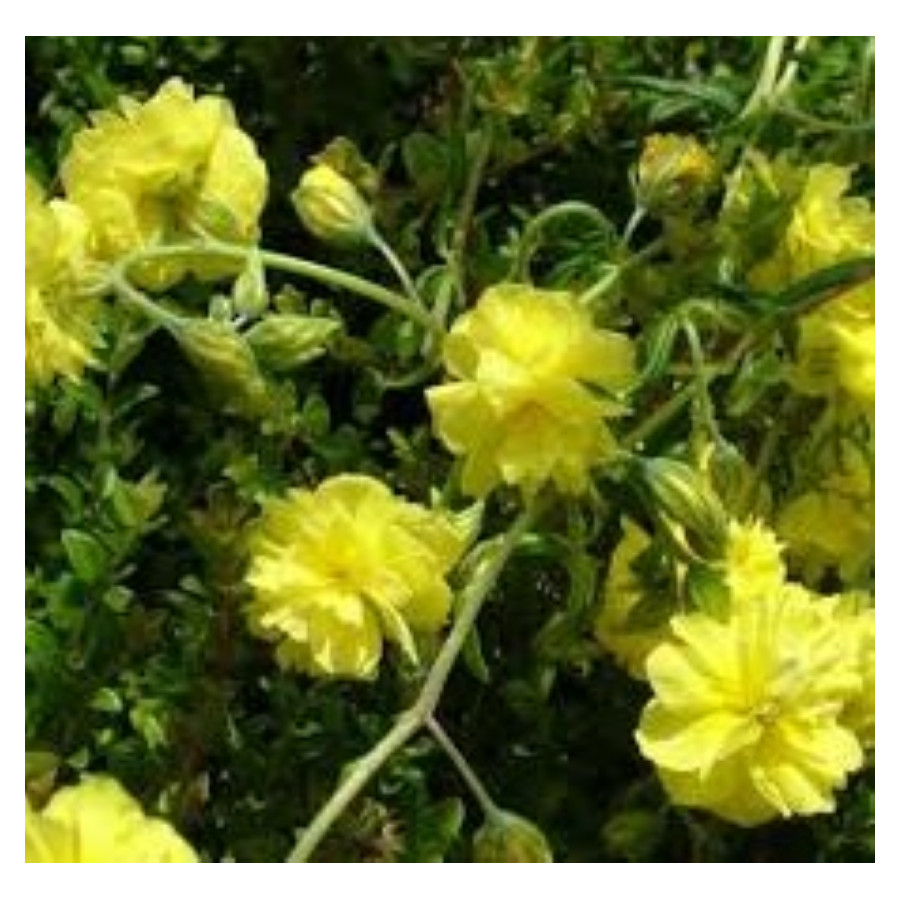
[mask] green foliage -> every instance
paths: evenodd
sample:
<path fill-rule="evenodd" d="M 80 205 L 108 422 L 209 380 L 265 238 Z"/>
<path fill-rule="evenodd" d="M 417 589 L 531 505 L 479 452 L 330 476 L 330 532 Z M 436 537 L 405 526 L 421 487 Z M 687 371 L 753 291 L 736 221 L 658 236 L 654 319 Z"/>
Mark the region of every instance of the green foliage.
<path fill-rule="evenodd" d="M 422 503 L 436 490 L 459 507 L 457 468 L 431 434 L 420 387 L 438 377 L 427 334 L 401 315 L 263 267 L 253 257 L 229 295 L 213 297 L 210 316 L 159 329 L 128 311 L 110 309 L 98 369 L 79 384 L 61 380 L 30 395 L 26 445 L 26 777 L 37 793 L 89 769 L 114 773 L 150 807 L 166 813 L 208 860 L 282 861 L 333 788 L 343 765 L 371 748 L 415 695 L 419 680 L 393 657 L 373 684 L 320 681 L 280 672 L 268 647 L 248 633 L 244 619 L 246 532 L 262 497 L 346 471 L 370 473 Z M 805 50 L 791 102 L 759 118 L 741 119 L 766 44 L 759 38 L 402 38 L 47 37 L 26 39 L 26 155 L 31 170 L 54 174 L 74 131 L 123 92 L 145 97 L 171 74 L 228 96 L 271 169 L 271 199 L 262 228 L 266 247 L 309 255 L 389 285 L 392 276 L 383 259 L 369 249 L 323 248 L 301 233 L 286 198 L 308 160 L 340 134 L 353 142 L 329 148 L 369 181 L 379 227 L 412 272 L 429 308 L 448 321 L 490 284 L 515 272 L 542 285 L 584 291 L 616 272 L 594 303 L 608 323 L 640 332 L 641 379 L 628 403 L 661 416 L 634 439 L 648 455 L 688 458 L 697 432 L 716 438 L 720 479 L 748 466 L 733 445 L 757 451 L 781 407 L 782 343 L 794 317 L 869 264 L 854 261 L 775 296 L 748 287 L 747 268 L 763 256 L 790 203 L 753 194 L 748 208 L 717 218 L 725 188 L 721 181 L 690 218 L 640 221 L 627 247 L 621 236 L 634 210 L 629 179 L 644 137 L 659 130 L 693 134 L 712 149 L 723 171 L 752 143 L 771 156 L 854 164 L 861 193 L 874 193 L 874 121 L 870 46 L 864 38 L 823 38 Z M 874 778 L 859 776 L 834 816 L 746 831 L 669 805 L 631 738 L 648 689 L 623 675 L 591 637 L 597 595 L 624 513 L 648 520 L 635 487 L 613 476 L 580 508 L 550 510 L 546 532 L 516 552 L 480 618 L 442 700 L 440 717 L 500 805 L 540 824 L 558 861 L 867 861 L 874 856 Z M 481 814 L 434 741 L 424 735 L 398 753 L 322 844 L 319 860 L 408 862 L 467 861 Z M 728 385 L 712 384 L 712 401 L 727 412 L 728 441 L 708 429 L 690 396 L 668 413 L 663 407 L 693 371 L 684 322 L 696 324 L 716 361 L 753 334 Z M 483 535 L 498 534 L 510 519 L 510 499 L 501 493 L 484 511 Z M 165 299 L 202 315 L 209 291 L 191 280 Z M 718 603 L 715 576 L 697 566 L 690 579 L 699 605 Z M 542 209 L 571 200 L 594 212 L 575 209 L 535 226 Z M 799 436 L 820 404 L 807 397 L 792 426 Z M 770 477 L 784 481 L 790 460 L 774 461 Z M 632 614 L 660 617 L 658 605 Z"/>

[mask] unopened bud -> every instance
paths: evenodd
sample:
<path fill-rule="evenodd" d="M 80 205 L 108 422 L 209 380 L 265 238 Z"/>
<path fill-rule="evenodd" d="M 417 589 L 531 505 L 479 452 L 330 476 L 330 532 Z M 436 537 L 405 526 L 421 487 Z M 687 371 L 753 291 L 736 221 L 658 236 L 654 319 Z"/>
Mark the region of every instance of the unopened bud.
<path fill-rule="evenodd" d="M 221 399 L 225 408 L 240 415 L 253 417 L 265 414 L 271 405 L 266 383 L 260 372 L 253 354 L 246 340 L 228 323 L 203 319 L 183 321 L 172 332 L 186 356 L 199 372 L 212 391 Z"/>
<path fill-rule="evenodd" d="M 324 241 L 340 243 L 358 243 L 367 241 L 372 233 L 373 226 L 370 208 L 352 182 L 328 165 L 319 164 L 305 172 L 291 197 L 296 210 L 305 227 L 314 235 Z"/>
<path fill-rule="evenodd" d="M 695 138 L 669 134 L 653 134 L 646 138 L 643 150 L 637 166 L 637 183 L 636 187 L 638 203 L 649 212 L 667 214 L 677 213 L 703 199 L 715 179 L 716 167 L 713 157 Z"/>
<path fill-rule="evenodd" d="M 553 858 L 551 848 L 541 831 L 532 823 L 523 817 L 504 811 L 498 811 L 491 814 L 486 822 L 475 834 L 473 840 L 473 861 L 477 863 L 553 863 Z"/>
<path fill-rule="evenodd" d="M 235 311 L 240 314 L 254 317 L 259 315 L 268 307 L 269 297 L 266 282 L 265 271 L 259 250 L 252 250 L 249 254 L 244 269 L 234 283 L 232 293 L 232 302 Z"/>
<path fill-rule="evenodd" d="M 323 352 L 328 339 L 340 329 L 340 323 L 331 318 L 286 314 L 271 315 L 254 325 L 246 334 L 247 340 L 260 364 L 275 372 L 288 371 L 318 356 Z"/>
<path fill-rule="evenodd" d="M 612 816 L 603 828 L 602 837 L 605 848 L 610 855 L 631 862 L 651 861 L 656 854 L 664 835 L 664 820 L 658 813 L 647 810 L 636 809 L 623 811 Z"/>
<path fill-rule="evenodd" d="M 639 466 L 642 480 L 650 495 L 668 519 L 684 528 L 688 538 L 702 555 L 711 559 L 720 558 L 724 550 L 727 534 L 727 516 L 722 503 L 705 478 L 687 464 L 666 458 L 641 459 Z"/>

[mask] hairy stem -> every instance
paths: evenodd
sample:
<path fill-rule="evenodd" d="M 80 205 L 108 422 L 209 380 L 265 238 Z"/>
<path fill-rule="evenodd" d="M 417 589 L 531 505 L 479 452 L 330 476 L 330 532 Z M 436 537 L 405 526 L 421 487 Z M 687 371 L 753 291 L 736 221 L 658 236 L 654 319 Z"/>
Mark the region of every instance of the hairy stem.
<path fill-rule="evenodd" d="M 778 78 L 778 74 L 784 53 L 787 37 L 774 36 L 769 39 L 761 71 L 755 87 L 743 110 L 738 118 L 747 118 L 756 112 L 769 101 Z"/>
<path fill-rule="evenodd" d="M 391 757 L 432 718 L 450 674 L 482 607 L 514 550 L 529 527 L 536 511 L 533 506 L 528 506 L 517 518 L 499 541 L 491 557 L 463 590 L 459 611 L 450 632 L 429 671 L 416 700 L 396 721 L 394 725 L 374 747 L 352 765 L 350 772 L 303 832 L 286 861 L 292 863 L 308 862 L 318 846 L 341 815 Z"/>
<path fill-rule="evenodd" d="M 485 818 L 490 818 L 499 813 L 499 808 L 490 795 L 462 753 L 437 720 L 432 716 L 426 720 L 426 726 L 448 757 L 453 763 L 464 781 L 481 808 Z"/>
<path fill-rule="evenodd" d="M 259 250 L 259 257 L 264 266 L 307 278 L 355 293 L 407 317 L 438 337 L 442 336 L 442 328 L 433 317 L 410 298 L 353 274 L 304 259 L 268 250 Z M 122 262 L 113 272 L 119 274 L 119 280 L 124 281 L 128 271 L 134 265 L 155 259 L 214 257 L 244 262 L 257 248 L 209 240 L 201 242 L 167 245 L 142 249 Z M 122 285 L 112 284 L 117 288 Z"/>

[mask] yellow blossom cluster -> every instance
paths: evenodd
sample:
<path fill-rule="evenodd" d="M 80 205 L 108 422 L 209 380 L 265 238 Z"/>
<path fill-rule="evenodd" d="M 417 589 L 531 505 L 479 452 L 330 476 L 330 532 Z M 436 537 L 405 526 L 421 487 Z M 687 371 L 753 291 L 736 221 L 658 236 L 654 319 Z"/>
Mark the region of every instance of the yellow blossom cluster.
<path fill-rule="evenodd" d="M 25 863 L 194 863 L 199 861 L 191 846 L 163 819 L 147 816 L 136 800 L 129 795 L 115 779 L 107 776 L 85 776 L 79 784 L 58 790 L 42 810 L 34 811 L 27 799 L 25 811 Z"/>
<path fill-rule="evenodd" d="M 677 613 L 651 633 L 629 636 L 641 653 L 628 661 L 633 672 L 646 677 L 654 693 L 642 716 L 636 739 L 642 753 L 656 765 L 660 778 L 675 803 L 709 810 L 728 820 L 748 827 L 775 818 L 832 811 L 835 792 L 845 785 L 848 774 L 861 768 L 874 738 L 874 613 L 867 595 L 820 596 L 786 579 L 778 542 L 770 531 L 754 523 L 732 523 L 722 565 L 730 599 L 723 616 L 701 611 Z M 622 582 L 615 563 L 607 583 L 607 598 Z M 601 641 L 610 644 L 609 622 L 597 630 Z M 610 648 L 619 656 L 623 647 L 614 640 Z M 635 543 L 634 530 L 623 539 Z M 634 581 L 623 583 L 634 592 Z"/>

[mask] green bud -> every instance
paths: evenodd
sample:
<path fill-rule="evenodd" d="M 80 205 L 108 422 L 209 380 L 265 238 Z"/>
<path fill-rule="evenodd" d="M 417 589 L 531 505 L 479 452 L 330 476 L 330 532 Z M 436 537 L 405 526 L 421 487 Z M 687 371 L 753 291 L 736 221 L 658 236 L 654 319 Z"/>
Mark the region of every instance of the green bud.
<path fill-rule="evenodd" d="M 703 556 L 717 559 L 722 555 L 727 538 L 728 519 L 723 505 L 704 477 L 687 464 L 667 458 L 655 458 L 639 460 L 640 477 L 651 497 L 668 519 L 684 527 L 691 542 Z"/>
<path fill-rule="evenodd" d="M 246 339 L 261 365 L 275 372 L 287 371 L 307 362 L 323 353 L 327 342 L 341 327 L 339 322 L 329 318 L 288 314 L 275 314 L 267 317 L 252 327 L 246 334 Z"/>
<path fill-rule="evenodd" d="M 251 418 L 263 415 L 270 410 L 271 400 L 266 383 L 260 372 L 248 342 L 228 323 L 202 319 L 184 320 L 173 330 L 173 334 L 185 355 L 198 371 L 212 392 L 217 395 L 226 410 Z"/>
<path fill-rule="evenodd" d="M 543 834 L 533 823 L 522 817 L 506 811 L 497 811 L 489 816 L 486 822 L 475 834 L 473 840 L 473 861 L 477 863 L 553 863 L 553 858 L 551 849 Z"/>
<path fill-rule="evenodd" d="M 366 243 L 374 231 L 371 211 L 360 193 L 350 181 L 329 165 L 320 163 L 304 173 L 291 197 L 294 206 L 302 222 L 309 231 L 321 240 L 338 243 Z"/>
<path fill-rule="evenodd" d="M 631 862 L 649 861 L 655 858 L 664 835 L 664 819 L 660 814 L 647 810 L 634 809 L 624 811 L 612 816 L 603 827 L 602 836 L 604 847 L 611 856 Z"/>
<path fill-rule="evenodd" d="M 268 307 L 269 299 L 264 268 L 259 251 L 255 249 L 249 253 L 245 267 L 234 283 L 232 293 L 232 301 L 235 312 L 245 315 L 255 317 L 259 315 Z"/>

